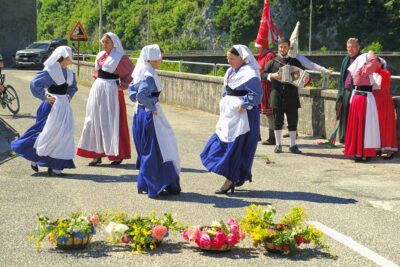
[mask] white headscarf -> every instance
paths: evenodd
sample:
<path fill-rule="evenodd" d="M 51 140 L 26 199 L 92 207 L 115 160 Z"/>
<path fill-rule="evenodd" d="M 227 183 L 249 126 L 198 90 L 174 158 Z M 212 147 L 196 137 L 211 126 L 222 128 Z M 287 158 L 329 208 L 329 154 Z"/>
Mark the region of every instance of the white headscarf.
<path fill-rule="evenodd" d="M 58 86 L 67 82 L 70 86 L 72 84 L 73 80 L 73 74 L 72 70 L 68 69 L 67 70 L 67 79 L 65 79 L 60 63 L 58 61 L 61 57 L 65 58 L 69 57 L 72 62 L 73 58 L 72 50 L 70 47 L 66 46 L 58 46 L 53 52 L 49 58 L 44 62 L 44 66 L 45 66 L 43 70 L 48 72 L 50 76 Z"/>
<path fill-rule="evenodd" d="M 364 53 L 360 55 L 359 55 L 348 68 L 349 71 L 352 76 L 354 76 L 360 68 L 364 66 L 368 61 L 368 53 Z M 375 82 L 374 75 L 372 74 L 370 75 L 369 76 L 370 83 L 372 86 Z M 383 58 L 379 58 L 381 61 L 382 65 L 385 65 L 386 67 L 386 62 Z"/>
<path fill-rule="evenodd" d="M 257 61 L 248 47 L 244 45 L 235 45 L 232 47 L 237 50 L 241 59 L 245 61 L 246 64 L 240 68 L 238 72 L 234 73 L 232 72 L 236 71 L 231 67 L 226 71 L 224 79 L 224 85 L 228 85 L 230 88 L 234 89 L 251 79 L 251 78 L 256 77 L 260 79 L 259 69 L 259 65 Z"/>
<path fill-rule="evenodd" d="M 148 45 L 142 48 L 141 52 L 133 72 L 132 75 L 133 79 L 132 83 L 135 85 L 141 81 L 147 76 L 152 76 L 155 81 L 158 91 L 161 91 L 162 89 L 161 79 L 160 78 L 155 70 L 148 61 L 151 60 L 162 60 L 162 55 L 161 50 L 157 44 L 151 44 L 153 45 Z"/>
<path fill-rule="evenodd" d="M 107 58 L 103 64 L 102 69 L 103 70 L 110 73 L 113 73 L 117 67 L 121 59 L 124 54 L 124 50 L 122 46 L 121 42 L 118 36 L 115 34 L 111 32 L 106 32 L 108 33 L 103 34 L 109 36 L 113 43 L 113 48 Z M 98 64 L 98 60 L 107 52 L 103 51 L 97 55 L 95 63 L 95 69 L 99 71 L 100 68 Z"/>

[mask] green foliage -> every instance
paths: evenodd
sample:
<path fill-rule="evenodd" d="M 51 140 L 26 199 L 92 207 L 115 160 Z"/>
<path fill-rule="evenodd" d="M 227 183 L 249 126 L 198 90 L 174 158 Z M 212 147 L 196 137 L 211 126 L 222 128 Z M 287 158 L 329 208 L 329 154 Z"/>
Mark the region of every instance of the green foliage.
<path fill-rule="evenodd" d="M 322 54 L 326 54 L 328 52 L 328 48 L 326 46 L 322 46 L 320 49 L 320 51 Z"/>
<path fill-rule="evenodd" d="M 257 35 L 264 1 L 258 0 L 165 0 L 161 1 L 150 1 L 150 43 L 159 43 L 165 50 L 182 49 L 222 49 L 236 43 L 252 45 Z M 325 47 L 330 50 L 344 50 L 346 41 L 350 36 L 358 37 L 362 44 L 371 44 L 377 40 L 385 49 L 396 51 L 400 45 L 400 1 L 328 0 L 326 1 L 313 1 L 312 28 L 312 47 Z M 37 29 L 38 39 L 46 39 L 62 37 L 68 38 L 70 32 L 79 19 L 89 35 L 89 41 L 81 43 L 81 49 L 91 53 L 99 51 L 99 0 L 37 0 L 37 14 L 38 22 Z M 118 35 L 126 49 L 139 49 L 147 43 L 147 28 L 148 24 L 147 11 L 147 1 L 139 0 L 103 0 L 103 32 L 112 31 Z M 284 36 L 289 36 L 298 20 L 301 24 L 299 48 L 308 50 L 309 20 L 309 1 L 285 0 L 270 0 L 272 19 Z"/>
<path fill-rule="evenodd" d="M 383 46 L 378 42 L 372 42 L 372 43 L 366 46 L 362 49 L 362 52 L 365 53 L 371 50 L 375 52 L 381 52 L 383 50 Z"/>

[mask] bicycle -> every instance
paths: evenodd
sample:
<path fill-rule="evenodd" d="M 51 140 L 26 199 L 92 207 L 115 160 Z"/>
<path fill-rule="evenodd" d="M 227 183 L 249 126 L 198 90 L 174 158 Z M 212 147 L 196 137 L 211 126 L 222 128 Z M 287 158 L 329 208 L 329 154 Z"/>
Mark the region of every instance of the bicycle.
<path fill-rule="evenodd" d="M 0 91 L 0 105 L 5 109 L 7 105 L 7 107 L 10 111 L 14 115 L 18 113 L 20 108 L 20 105 L 19 98 L 15 89 L 10 85 L 4 85 L 5 79 L 5 74 L 2 74 L 0 68 L 0 85 L 3 85 L 4 89 L 3 91 Z"/>

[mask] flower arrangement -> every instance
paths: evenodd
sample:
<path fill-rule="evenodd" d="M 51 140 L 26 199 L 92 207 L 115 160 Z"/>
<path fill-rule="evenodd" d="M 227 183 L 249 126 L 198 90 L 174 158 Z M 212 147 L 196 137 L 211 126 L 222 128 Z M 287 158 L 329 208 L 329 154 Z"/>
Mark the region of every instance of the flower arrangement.
<path fill-rule="evenodd" d="M 183 233 L 183 238 L 188 241 L 192 241 L 196 243 L 200 248 L 204 250 L 215 251 L 225 251 L 229 250 L 233 247 L 239 242 L 245 238 L 245 233 L 241 230 L 238 222 L 233 219 L 229 219 L 225 224 L 223 221 L 219 222 L 213 222 L 211 226 L 192 226 L 187 228 Z"/>
<path fill-rule="evenodd" d="M 178 230 L 180 229 L 178 221 L 174 220 L 171 214 L 166 213 L 160 218 L 155 217 L 155 211 L 150 212 L 148 215 L 143 217 L 135 213 L 132 218 L 124 212 L 118 212 L 106 211 L 102 213 L 102 217 L 104 220 L 105 229 L 109 236 L 108 240 L 115 244 L 120 243 L 125 243 L 130 245 L 132 249 L 132 253 L 141 253 L 146 251 L 147 249 L 154 250 L 163 239 L 168 236 L 170 230 Z"/>
<path fill-rule="evenodd" d="M 264 245 L 267 251 L 281 254 L 284 253 L 294 253 L 301 244 L 313 243 L 316 247 L 326 249 L 334 258 L 335 256 L 330 250 L 329 246 L 323 233 L 311 225 L 306 226 L 303 224 L 307 216 L 307 215 L 301 206 L 293 207 L 281 218 L 279 223 L 274 223 L 274 216 L 277 212 L 273 207 L 269 205 L 264 209 L 259 205 L 251 204 L 246 210 L 246 216 L 240 220 L 240 224 L 243 230 L 252 237 L 254 246 Z"/>
<path fill-rule="evenodd" d="M 50 242 L 56 247 L 66 249 L 77 249 L 85 247 L 96 232 L 95 226 L 96 227 L 100 220 L 98 214 L 88 215 L 85 216 L 82 212 L 78 211 L 79 212 L 72 213 L 66 218 L 59 217 L 58 219 L 54 220 L 42 215 L 38 214 L 36 220 L 37 224 L 36 228 L 29 235 L 29 240 L 36 240 L 36 245 L 37 249 L 40 249 L 42 245 L 42 241 L 47 237 Z"/>

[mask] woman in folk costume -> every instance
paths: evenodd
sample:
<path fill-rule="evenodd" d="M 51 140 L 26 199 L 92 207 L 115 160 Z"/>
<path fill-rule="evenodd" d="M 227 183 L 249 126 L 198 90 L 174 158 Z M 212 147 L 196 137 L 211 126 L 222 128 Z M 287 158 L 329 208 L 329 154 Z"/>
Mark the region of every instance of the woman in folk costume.
<path fill-rule="evenodd" d="M 373 89 L 373 93 L 376 102 L 378 113 L 380 130 L 381 148 L 381 153 L 386 155 L 383 159 L 393 159 L 394 153 L 398 151 L 397 131 L 396 124 L 395 109 L 392 97 L 390 91 L 391 86 L 390 83 L 391 79 L 391 75 L 390 71 L 386 69 L 386 61 L 380 57 L 378 67 L 374 74 L 375 85 Z"/>
<path fill-rule="evenodd" d="M 262 98 L 260 104 L 260 114 L 267 116 L 268 134 L 268 138 L 260 144 L 265 145 L 276 145 L 276 142 L 274 132 L 274 119 L 271 105 L 269 103 L 271 92 L 271 82 L 267 79 L 268 75 L 265 71 L 268 63 L 271 60 L 276 56 L 273 51 L 269 49 L 269 41 L 274 42 L 276 41 L 276 36 L 280 36 L 281 34 L 277 27 L 273 23 L 270 13 L 269 1 L 265 0 L 264 3 L 263 11 L 257 36 L 255 42 L 255 46 L 257 50 L 258 55 L 257 60 L 260 67 L 259 72 L 260 70 L 261 82 L 263 91 L 262 94 Z"/>
<path fill-rule="evenodd" d="M 123 160 L 131 157 L 129 133 L 127 121 L 127 116 L 123 90 L 127 89 L 129 84 L 132 80 L 131 75 L 134 67 L 128 56 L 124 55 L 124 51 L 118 36 L 108 31 L 100 40 L 104 50 L 97 55 L 95 63 L 95 71 L 93 75 L 95 79 L 89 94 L 86 110 L 86 117 L 81 137 L 78 145 L 77 154 L 82 157 L 93 159 L 88 166 L 95 166 L 101 163 L 101 157 L 107 157 L 112 161 L 111 165 L 119 165 Z"/>
<path fill-rule="evenodd" d="M 135 69 L 132 74 L 133 80 L 129 87 L 129 96 L 132 101 L 137 103 L 136 110 L 134 116 L 132 129 L 134 141 L 138 156 L 136 167 L 139 171 L 137 182 L 138 193 L 147 193 L 150 198 L 155 198 L 164 191 L 170 194 L 179 194 L 181 190 L 180 185 L 180 162 L 176 139 L 173 131 L 159 103 L 158 97 L 162 90 L 161 80 L 156 71 L 159 67 L 162 61 L 162 52 L 158 45 L 154 44 L 143 47 Z"/>
<path fill-rule="evenodd" d="M 378 115 L 374 96 L 372 90 L 374 80 L 372 74 L 376 71 L 379 61 L 375 54 L 371 51 L 361 55 L 350 65 L 348 69 L 352 77 L 355 88 L 350 101 L 349 114 L 346 131 L 344 155 L 348 157 L 355 157 L 355 162 L 364 161 L 369 161 L 371 157 L 376 156 L 376 150 L 380 148 L 380 135 Z"/>
<path fill-rule="evenodd" d="M 63 176 L 62 170 L 66 168 L 76 168 L 73 161 L 74 155 L 74 121 L 72 111 L 69 102 L 78 89 L 76 83 L 75 74 L 67 66 L 72 63 L 72 51 L 70 47 L 60 45 L 44 63 L 44 68 L 42 72 L 37 73 L 31 82 L 30 86 L 32 94 L 43 101 L 37 110 L 36 123 L 30 128 L 17 140 L 11 143 L 11 148 L 19 155 L 31 161 L 31 168 L 36 172 L 40 171 L 38 166 L 47 167 L 49 175 L 54 174 L 58 176 Z"/>
<path fill-rule="evenodd" d="M 252 175 L 251 170 L 256 149 L 260 130 L 259 126 L 260 118 L 258 107 L 261 101 L 262 93 L 258 64 L 248 47 L 241 45 L 235 45 L 227 51 L 228 62 L 231 66 L 227 71 L 224 78 L 224 88 L 223 97 L 220 102 L 220 116 L 216 126 L 216 132 L 211 137 L 200 156 L 203 164 L 208 170 L 217 174 L 224 176 L 226 179 L 222 187 L 215 192 L 217 194 L 227 194 L 230 190 L 233 194 L 235 186 L 240 186 L 246 181 L 251 181 Z"/>

